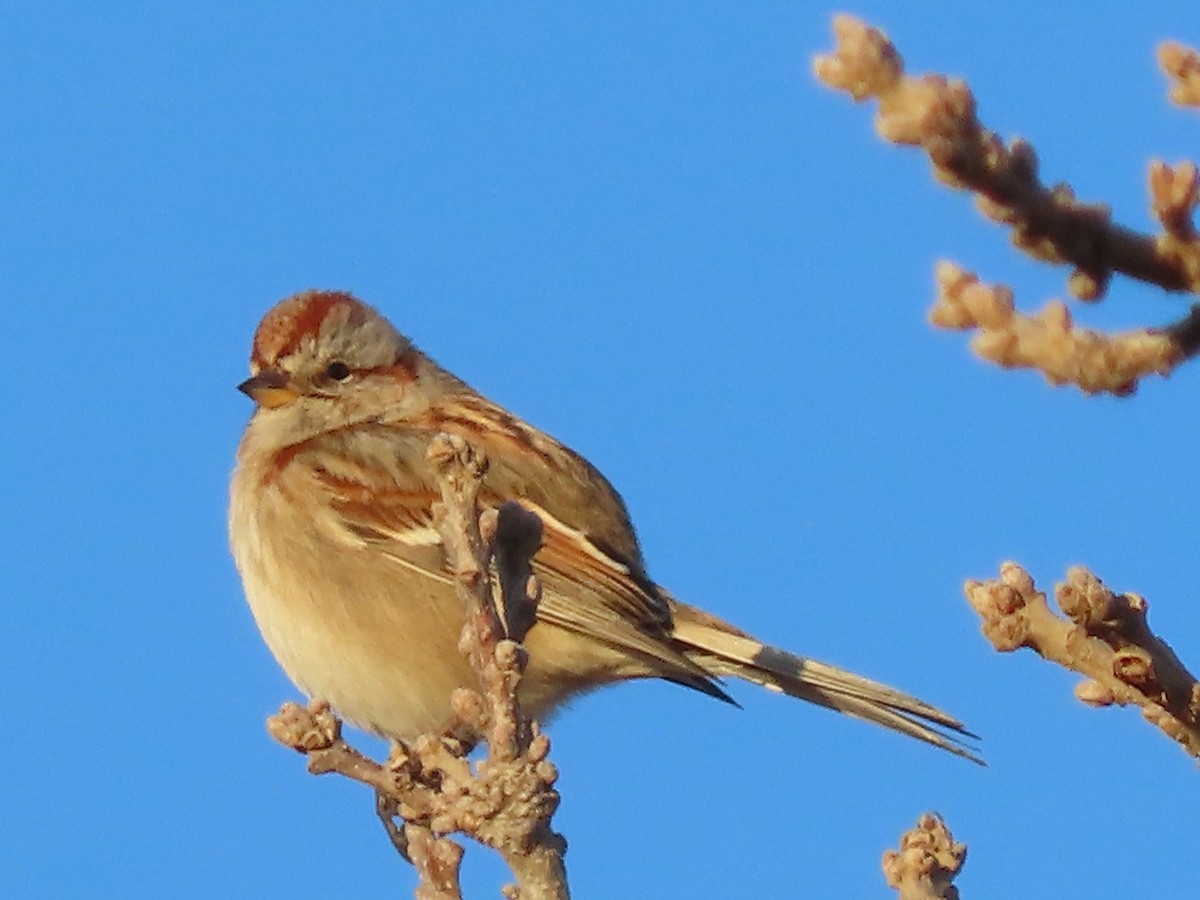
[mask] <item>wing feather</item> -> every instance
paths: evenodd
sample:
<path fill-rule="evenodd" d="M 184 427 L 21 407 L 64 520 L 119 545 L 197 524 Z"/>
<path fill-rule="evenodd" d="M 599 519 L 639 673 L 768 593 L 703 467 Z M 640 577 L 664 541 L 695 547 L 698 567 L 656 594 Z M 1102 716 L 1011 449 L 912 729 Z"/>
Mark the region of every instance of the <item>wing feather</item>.
<path fill-rule="evenodd" d="M 532 563 L 543 589 L 537 620 L 576 632 L 646 659 L 648 673 L 683 682 L 717 696 L 725 697 L 699 664 L 687 657 L 673 639 L 670 604 L 643 572 L 639 554 L 624 558 L 616 547 L 635 542 L 630 531 L 623 539 L 604 536 L 604 546 L 545 507 L 553 493 L 542 478 L 529 481 L 515 476 L 529 467 L 517 467 L 507 443 L 535 438 L 494 438 L 490 443 L 473 430 L 462 435 L 482 446 L 491 462 L 481 490 L 481 505 L 491 508 L 513 499 L 537 515 L 544 524 L 543 543 Z M 397 564 L 447 584 L 452 583 L 431 510 L 439 495 L 423 450 L 435 432 L 467 427 L 443 418 L 427 427 L 376 422 L 355 427 L 352 441 L 346 432 L 327 432 L 293 454 L 290 461 L 308 467 L 318 489 L 325 491 L 334 524 L 344 542 L 376 549 Z M 604 481 L 566 487 L 570 490 L 600 491 L 589 506 L 568 506 L 573 511 L 603 502 L 626 516 L 618 496 Z M 552 480 L 557 474 L 552 468 L 539 473 Z M 552 441 L 537 431 L 538 441 Z M 321 445 L 334 440 L 338 446 Z"/>

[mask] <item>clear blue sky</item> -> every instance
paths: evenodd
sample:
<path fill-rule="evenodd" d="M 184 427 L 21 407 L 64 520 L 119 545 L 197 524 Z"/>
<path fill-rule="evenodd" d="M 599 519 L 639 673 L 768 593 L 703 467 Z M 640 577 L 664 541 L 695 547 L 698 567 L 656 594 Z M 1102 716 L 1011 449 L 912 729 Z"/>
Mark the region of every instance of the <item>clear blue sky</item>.
<path fill-rule="evenodd" d="M 745 687 L 742 712 L 668 685 L 633 685 L 586 698 L 552 726 L 577 897 L 886 897 L 877 859 L 924 810 L 938 809 L 972 850 L 961 885 L 967 898 L 1188 896 L 1199 837 L 1195 765 L 1131 711 L 1089 711 L 1072 699 L 1073 678 L 1026 654 L 999 657 L 982 638 L 959 586 L 1015 557 L 1047 587 L 1076 562 L 1150 599 L 1152 623 L 1194 667 L 1200 664 L 1200 601 L 1196 587 L 1200 365 L 1120 402 L 1046 387 L 1037 375 L 1000 373 L 973 360 L 962 338 L 926 326 L 934 260 L 943 255 L 1014 286 L 1027 309 L 1063 292 L 1064 273 L 1029 264 L 962 197 L 934 184 L 918 154 L 882 145 L 864 109 L 814 83 L 809 59 L 829 46 L 832 9 L 813 3 L 377 4 L 349 13 L 329 5 L 12 3 L 0 10 L 0 244 L 6 361 L 0 658 L 7 732 L 0 749 L 0 895 L 291 898 L 320 884 L 329 897 L 404 897 L 412 879 L 385 842 L 363 788 L 305 774 L 302 760 L 267 739 L 262 720 L 295 693 L 259 641 L 224 539 L 227 476 L 250 403 L 238 393 L 254 324 L 275 300 L 306 287 L 346 288 L 373 302 L 444 365 L 594 459 L 626 495 L 656 579 L 770 640 L 892 682 L 955 711 L 985 737 L 986 771 L 884 731 Z M 1113 205 L 1120 222 L 1147 228 L 1145 163 L 1197 156 L 1200 116 L 1170 108 L 1151 53 L 1161 38 L 1200 42 L 1194 4 L 869 4 L 853 9 L 890 31 L 913 68 L 966 75 L 989 125 L 1036 143 L 1046 176 Z M 1118 283 L 1111 302 L 1080 317 L 1109 328 L 1165 323 L 1183 315 L 1186 301 Z M 503 874 L 482 850 L 468 852 L 471 895 L 491 897 Z"/>

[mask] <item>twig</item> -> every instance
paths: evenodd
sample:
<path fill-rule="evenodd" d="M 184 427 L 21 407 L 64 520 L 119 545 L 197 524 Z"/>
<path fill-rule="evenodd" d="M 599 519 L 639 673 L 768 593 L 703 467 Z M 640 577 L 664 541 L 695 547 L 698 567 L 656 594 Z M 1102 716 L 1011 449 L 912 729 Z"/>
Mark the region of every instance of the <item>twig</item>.
<path fill-rule="evenodd" d="M 487 574 L 491 566 L 491 545 L 497 546 L 501 585 L 509 590 L 499 604 L 510 623 L 533 623 L 532 610 L 518 611 L 518 604 L 535 604 L 538 592 L 528 561 L 541 543 L 541 520 L 515 503 L 503 505 L 494 517 L 485 517 L 480 530 L 477 497 L 486 462 L 462 438 L 440 434 L 431 444 L 428 456 L 438 472 L 442 498 L 437 519 L 448 561 L 457 574 L 456 588 L 468 611 L 462 646 L 467 649 L 481 681 L 485 703 L 480 703 L 460 689 L 452 700 L 457 713 L 474 717 L 485 713 L 478 723 L 488 735 L 488 756 L 479 764 L 471 794 L 476 806 L 455 811 L 454 828 L 499 851 L 517 878 L 517 887 L 508 889 L 508 896 L 527 900 L 568 897 L 564 863 L 566 841 L 550 828 L 550 819 L 560 800 L 553 788 L 558 773 L 548 760 L 549 740 L 519 709 L 516 690 L 527 659 L 523 648 L 506 634 Z M 433 821 L 435 830 L 448 831 L 451 819 Z"/>
<path fill-rule="evenodd" d="M 979 356 L 1006 368 L 1031 368 L 1041 371 L 1051 384 L 1075 384 L 1088 394 L 1107 392 L 1123 397 L 1133 393 L 1141 379 L 1153 374 L 1166 376 L 1200 348 L 1200 318 L 1195 309 L 1183 321 L 1165 330 L 1141 329 L 1123 334 L 1111 335 L 1075 326 L 1069 308 L 1054 300 L 1033 317 L 1015 311 L 1012 291 L 1003 285 L 984 285 L 975 274 L 943 260 L 937 267 L 938 296 L 929 314 L 932 324 L 948 329 L 979 329 L 970 345 Z"/>
<path fill-rule="evenodd" d="M 1069 185 L 1044 186 L 1039 179 L 1037 154 L 1029 143 L 1017 138 L 1007 145 L 977 120 L 975 99 L 965 82 L 937 75 L 907 76 L 899 53 L 884 33 L 844 14 L 833 21 L 838 44 L 834 53 L 814 60 L 816 75 L 828 85 L 849 92 L 855 100 L 878 99 L 877 130 L 888 141 L 924 148 L 939 181 L 976 194 L 976 205 L 986 216 L 1011 228 L 1013 244 L 1036 260 L 1073 265 L 1067 290 L 1079 300 L 1101 299 L 1114 271 L 1171 291 L 1200 292 L 1200 239 L 1193 218 L 1200 199 L 1200 173 L 1192 162 L 1171 165 L 1152 160 L 1148 177 L 1151 210 L 1163 229 L 1158 236 L 1145 235 L 1113 223 L 1107 206 L 1077 201 Z M 1076 384 L 1088 393 L 1133 394 L 1140 379 L 1152 374 L 1166 375 L 1200 351 L 1200 313 L 1195 309 L 1175 325 L 1114 335 L 1075 327 L 1065 305 L 1054 301 L 1032 317 L 1015 311 L 1010 288 L 980 284 L 975 275 L 945 261 L 938 266 L 939 295 L 929 317 L 937 327 L 980 330 L 971 343 L 977 355 L 1003 366 L 1039 369 L 1054 384 Z M 1158 53 L 1163 66 L 1177 82 L 1172 96 L 1200 101 L 1200 55 L 1178 45 L 1163 45 Z"/>
<path fill-rule="evenodd" d="M 274 739 L 306 755 L 310 773 L 336 772 L 375 789 L 378 813 L 396 849 L 413 863 L 419 874 L 418 900 L 457 900 L 462 896 L 458 877 L 463 849 L 445 835 L 462 833 L 500 852 L 518 883 L 505 889 L 507 897 L 523 900 L 565 900 L 569 897 L 563 860 L 567 842 L 550 828 L 550 819 L 560 800 L 553 788 L 558 773 L 548 759 L 549 739 L 519 710 L 517 691 L 527 658 L 519 641 L 534 621 L 539 588 L 530 563 L 541 542 L 541 519 L 513 502 L 480 515 L 478 497 L 487 462 L 460 439 L 440 434 L 432 443 L 428 454 L 438 473 L 442 498 L 436 518 L 458 593 L 467 613 L 460 645 L 479 677 L 482 691 L 460 688 L 447 700 L 458 719 L 445 734 L 425 734 L 408 746 L 396 743 L 384 766 L 359 753 L 341 738 L 341 724 L 325 702 L 315 701 L 306 708 L 290 702 L 267 725 Z M 487 738 L 488 754 L 476 767 L 466 758 L 471 746 L 449 735 L 460 731 Z M 494 596 L 492 568 L 497 572 Z"/>
<path fill-rule="evenodd" d="M 1140 707 L 1145 718 L 1175 740 L 1191 755 L 1200 760 L 1200 685 L 1165 642 L 1151 632 L 1146 621 L 1147 601 L 1135 594 L 1115 594 L 1094 575 L 1080 566 L 1069 569 L 1066 582 L 1056 586 L 1056 599 L 1067 619 L 1055 614 L 1027 571 L 1012 562 L 1001 565 L 1000 578 L 984 582 L 968 581 L 964 589 L 970 604 L 983 619 L 982 632 L 1001 653 L 1027 646 L 1046 659 L 1088 677 L 1076 689 L 1076 697 L 1090 706 L 1129 705 Z"/>
<path fill-rule="evenodd" d="M 460 869 L 464 849 L 454 841 L 437 837 L 428 827 L 409 822 L 404 825 L 405 839 L 409 857 L 421 878 L 415 893 L 416 900 L 461 900 Z"/>
<path fill-rule="evenodd" d="M 458 861 L 462 854 L 461 848 L 449 840 L 437 837 L 421 822 L 407 823 L 402 831 L 391 824 L 388 817 L 392 810 L 420 809 L 428 819 L 428 811 L 437 805 L 436 790 L 423 781 L 421 767 L 395 763 L 395 753 L 386 767 L 374 762 L 347 744 L 341 737 L 341 724 L 325 701 L 316 700 L 306 708 L 294 703 L 286 703 L 278 714 L 268 719 L 268 731 L 278 742 L 307 755 L 309 772 L 316 775 L 337 773 L 372 787 L 376 792 L 378 812 L 397 851 L 414 865 L 419 875 L 418 900 L 460 900 L 462 893 L 458 889 Z"/>
<path fill-rule="evenodd" d="M 1200 55 L 1193 49 L 1176 42 L 1165 42 L 1158 47 L 1157 56 L 1161 67 L 1171 80 L 1170 99 L 1180 106 L 1200 107 Z"/>
<path fill-rule="evenodd" d="M 966 862 L 967 845 L 955 842 L 944 822 L 936 813 L 922 815 L 915 828 L 902 834 L 899 851 L 889 850 L 884 853 L 882 865 L 888 886 L 899 891 L 899 900 L 959 900 L 959 891 L 952 883 Z"/>
<path fill-rule="evenodd" d="M 1200 196 L 1200 173 L 1194 163 L 1185 162 L 1173 167 L 1159 160 L 1152 160 L 1149 172 L 1149 188 L 1151 200 L 1151 211 L 1163 226 L 1165 237 L 1172 239 L 1185 249 L 1194 246 L 1197 236 L 1193 218 Z M 1163 240 L 1164 246 L 1170 246 L 1170 242 Z"/>
<path fill-rule="evenodd" d="M 1090 300 L 1101 298 L 1114 271 L 1171 291 L 1200 292 L 1200 243 L 1178 240 L 1169 233 L 1158 239 L 1115 224 L 1106 205 L 1079 202 L 1068 184 L 1046 187 L 1039 181 L 1037 156 L 1030 143 L 1017 139 L 1006 145 L 997 135 L 981 125 L 976 116 L 976 102 L 966 82 L 937 75 L 907 76 L 899 52 L 883 33 L 848 15 L 839 15 L 833 22 L 838 46 L 833 54 L 815 59 L 815 74 L 828 85 L 848 92 L 858 101 L 876 97 L 879 105 L 875 128 L 887 141 L 920 146 L 930 158 L 938 181 L 977 194 L 977 207 L 990 218 L 1012 228 L 1012 243 L 1035 259 L 1074 266 L 1067 288 L 1075 298 Z"/>

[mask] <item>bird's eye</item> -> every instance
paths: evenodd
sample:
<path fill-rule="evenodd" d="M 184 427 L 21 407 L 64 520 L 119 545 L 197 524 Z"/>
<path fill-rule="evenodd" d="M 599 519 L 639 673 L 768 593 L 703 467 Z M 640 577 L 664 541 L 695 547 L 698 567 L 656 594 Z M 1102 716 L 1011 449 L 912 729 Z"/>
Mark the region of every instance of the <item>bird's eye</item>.
<path fill-rule="evenodd" d="M 325 371 L 326 376 L 335 381 L 344 381 L 349 378 L 352 373 L 348 365 L 340 361 L 335 361 L 328 364 Z"/>

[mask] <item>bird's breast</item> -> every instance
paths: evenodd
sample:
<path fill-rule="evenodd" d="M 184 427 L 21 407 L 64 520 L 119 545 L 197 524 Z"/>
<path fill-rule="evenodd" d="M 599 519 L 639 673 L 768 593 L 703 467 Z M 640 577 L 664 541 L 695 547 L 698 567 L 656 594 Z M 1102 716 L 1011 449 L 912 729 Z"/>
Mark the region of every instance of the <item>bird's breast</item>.
<path fill-rule="evenodd" d="M 451 691 L 474 677 L 455 646 L 465 617 L 450 585 L 419 567 L 409 568 L 366 543 L 356 544 L 336 533 L 327 518 L 330 514 L 299 471 L 288 470 L 264 485 L 247 472 L 245 481 L 235 480 L 230 524 L 231 544 L 252 613 L 271 652 L 297 686 L 310 696 L 328 700 L 342 716 L 371 731 L 402 739 L 445 725 Z"/>

